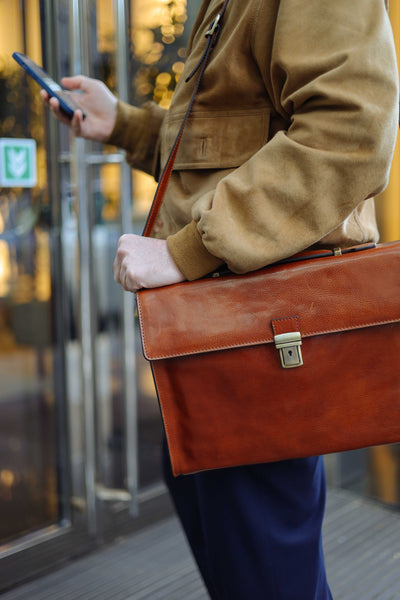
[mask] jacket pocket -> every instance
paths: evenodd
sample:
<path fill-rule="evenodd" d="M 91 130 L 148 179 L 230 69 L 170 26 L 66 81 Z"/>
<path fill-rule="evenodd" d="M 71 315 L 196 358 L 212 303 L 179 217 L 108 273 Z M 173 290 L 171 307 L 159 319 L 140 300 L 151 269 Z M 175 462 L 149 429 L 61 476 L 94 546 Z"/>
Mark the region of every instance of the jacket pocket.
<path fill-rule="evenodd" d="M 174 170 L 201 169 L 217 169 L 234 168 L 240 166 L 261 148 L 268 140 L 270 113 L 270 109 L 261 109 L 234 111 L 193 112 L 187 122 L 174 165 Z M 161 134 L 161 156 L 162 164 L 166 163 L 185 114 L 168 115 L 164 121 Z"/>

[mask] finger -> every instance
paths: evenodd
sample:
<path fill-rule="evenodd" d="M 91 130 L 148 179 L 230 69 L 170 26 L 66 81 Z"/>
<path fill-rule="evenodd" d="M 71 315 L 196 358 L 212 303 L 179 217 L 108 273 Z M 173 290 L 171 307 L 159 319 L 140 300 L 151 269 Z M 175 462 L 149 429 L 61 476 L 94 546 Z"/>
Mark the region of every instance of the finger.
<path fill-rule="evenodd" d="M 139 290 L 143 288 L 142 287 L 135 278 L 131 276 L 129 269 L 127 269 L 122 272 L 120 277 L 121 279 L 121 284 L 124 290 L 128 292 L 135 293 Z"/>
<path fill-rule="evenodd" d="M 68 89 L 73 90 L 86 90 L 89 79 L 88 77 L 81 75 L 78 75 L 70 77 L 63 77 L 61 81 L 62 86 Z"/>
<path fill-rule="evenodd" d="M 126 291 L 130 291 L 129 286 L 128 276 L 128 272 L 126 269 L 125 271 L 122 275 L 121 280 L 121 284 L 124 290 Z"/>
<path fill-rule="evenodd" d="M 117 277 L 117 283 L 119 283 L 125 291 L 133 291 L 129 283 L 129 271 L 127 267 L 127 266 L 122 263 L 119 270 Z"/>
<path fill-rule="evenodd" d="M 41 88 L 40 93 L 41 97 L 44 102 L 48 105 L 50 97 L 46 90 L 42 89 Z"/>
<path fill-rule="evenodd" d="M 59 101 L 56 97 L 52 96 L 49 96 L 49 100 L 50 108 L 55 111 L 57 111 L 60 109 L 59 105 Z"/>
<path fill-rule="evenodd" d="M 72 119 L 70 120 L 70 124 L 73 131 L 76 136 L 80 136 L 82 133 L 82 131 L 83 115 L 81 110 L 76 110 L 73 115 Z"/>
<path fill-rule="evenodd" d="M 72 124 L 70 120 L 60 108 L 59 102 L 57 98 L 53 97 L 52 96 L 49 100 L 49 106 L 50 108 L 57 118 L 57 119 L 66 124 L 68 125 Z"/>
<path fill-rule="evenodd" d="M 114 280 L 117 282 L 115 283 L 120 283 L 120 263 L 118 259 L 118 257 L 116 257 L 114 261 L 113 266 Z"/>

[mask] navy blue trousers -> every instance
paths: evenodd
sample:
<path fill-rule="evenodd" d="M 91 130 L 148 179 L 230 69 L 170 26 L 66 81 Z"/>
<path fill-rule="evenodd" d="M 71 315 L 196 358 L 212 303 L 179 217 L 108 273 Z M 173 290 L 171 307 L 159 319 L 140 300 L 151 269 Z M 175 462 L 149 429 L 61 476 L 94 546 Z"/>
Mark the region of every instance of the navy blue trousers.
<path fill-rule="evenodd" d="M 321 539 L 321 528 L 324 511 L 326 487 L 323 460 L 318 457 L 203 472 L 192 475 L 174 478 L 171 471 L 167 450 L 164 454 L 165 479 L 196 561 L 212 600 L 333 600 L 326 579 Z"/>

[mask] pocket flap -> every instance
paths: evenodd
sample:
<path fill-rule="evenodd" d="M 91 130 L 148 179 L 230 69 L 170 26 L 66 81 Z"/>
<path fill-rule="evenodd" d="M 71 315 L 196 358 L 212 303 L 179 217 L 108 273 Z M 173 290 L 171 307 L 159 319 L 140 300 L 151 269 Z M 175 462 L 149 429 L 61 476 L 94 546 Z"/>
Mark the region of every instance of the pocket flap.
<path fill-rule="evenodd" d="M 239 111 L 218 111 L 208 112 L 196 111 L 191 114 L 186 125 L 174 165 L 174 170 L 201 169 L 221 169 L 238 167 L 259 150 L 268 140 L 270 113 L 270 109 L 262 109 Z M 174 114 L 173 116 L 167 115 L 163 125 L 161 149 L 161 156 L 162 164 L 166 163 L 185 114 Z"/>

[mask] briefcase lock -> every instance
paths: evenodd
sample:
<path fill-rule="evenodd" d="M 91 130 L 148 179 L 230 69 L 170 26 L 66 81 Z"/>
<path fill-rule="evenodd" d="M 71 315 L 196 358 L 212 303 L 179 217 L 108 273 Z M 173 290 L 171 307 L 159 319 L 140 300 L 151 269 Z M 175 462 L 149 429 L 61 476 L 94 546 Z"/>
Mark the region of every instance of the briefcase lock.
<path fill-rule="evenodd" d="M 300 332 L 291 332 L 282 334 L 274 336 L 276 348 L 279 350 L 282 367 L 286 369 L 291 368 L 299 367 L 303 365 L 303 361 L 301 349 L 302 341 Z"/>

